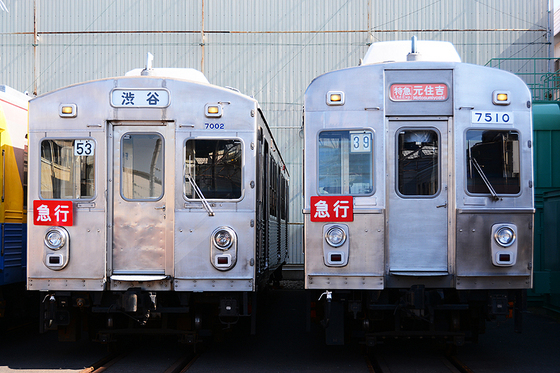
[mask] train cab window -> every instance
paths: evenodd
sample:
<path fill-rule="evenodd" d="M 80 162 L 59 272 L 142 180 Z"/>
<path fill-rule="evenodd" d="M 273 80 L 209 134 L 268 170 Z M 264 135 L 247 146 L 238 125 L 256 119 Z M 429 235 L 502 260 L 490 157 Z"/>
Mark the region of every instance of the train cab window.
<path fill-rule="evenodd" d="M 397 144 L 397 162 L 398 192 L 404 196 L 432 196 L 438 193 L 439 187 L 439 148 L 438 133 L 433 130 L 424 130 L 411 129 L 399 131 Z"/>
<path fill-rule="evenodd" d="M 41 145 L 41 197 L 47 199 L 89 199 L 94 197 L 95 189 L 95 148 L 93 140 L 67 140 L 42 140 Z"/>
<path fill-rule="evenodd" d="M 196 139 L 186 141 L 185 175 L 184 192 L 186 197 L 190 199 L 201 199 L 195 188 L 199 189 L 205 199 L 239 199 L 242 195 L 242 143 L 238 140 L 230 140 Z"/>
<path fill-rule="evenodd" d="M 159 200 L 163 195 L 163 137 L 159 134 L 133 133 L 127 133 L 120 138 L 122 143 L 121 168 L 121 195 L 126 200 Z"/>
<path fill-rule="evenodd" d="M 467 146 L 466 146 L 467 191 L 474 194 L 518 194 L 520 191 L 520 161 L 519 136 L 516 131 L 502 130 L 469 130 L 466 134 Z"/>
<path fill-rule="evenodd" d="M 337 194 L 360 195 L 371 195 L 373 191 L 373 132 L 364 130 L 354 131 L 324 131 L 319 134 L 318 143 L 318 191 L 319 195 Z"/>

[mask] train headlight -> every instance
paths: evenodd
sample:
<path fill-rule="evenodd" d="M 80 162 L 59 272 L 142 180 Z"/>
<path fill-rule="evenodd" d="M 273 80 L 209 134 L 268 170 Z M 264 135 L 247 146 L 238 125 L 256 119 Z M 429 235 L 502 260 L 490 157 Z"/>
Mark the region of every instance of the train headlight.
<path fill-rule="evenodd" d="M 333 247 L 339 247 L 343 245 L 345 243 L 346 239 L 346 233 L 341 227 L 335 226 L 326 231 L 325 238 L 328 244 Z"/>
<path fill-rule="evenodd" d="M 497 243 L 503 247 L 507 247 L 511 246 L 514 242 L 516 237 L 514 232 L 510 227 L 504 226 L 505 227 L 500 227 L 495 233 L 494 237 Z"/>
<path fill-rule="evenodd" d="M 44 242 L 47 247 L 53 250 L 58 250 L 65 245 L 68 240 L 68 234 L 66 230 L 60 227 L 53 227 L 48 230 L 45 235 Z"/>
<path fill-rule="evenodd" d="M 212 264 L 217 270 L 224 271 L 230 270 L 236 265 L 237 259 L 237 241 L 238 239 L 236 233 L 232 228 L 225 226 L 221 226 L 214 230 L 210 238 L 210 259 Z"/>
<path fill-rule="evenodd" d="M 226 250 L 230 248 L 233 242 L 234 237 L 234 233 L 230 229 L 226 228 L 220 228 L 214 232 L 213 236 L 213 240 L 216 247 L 221 250 Z"/>

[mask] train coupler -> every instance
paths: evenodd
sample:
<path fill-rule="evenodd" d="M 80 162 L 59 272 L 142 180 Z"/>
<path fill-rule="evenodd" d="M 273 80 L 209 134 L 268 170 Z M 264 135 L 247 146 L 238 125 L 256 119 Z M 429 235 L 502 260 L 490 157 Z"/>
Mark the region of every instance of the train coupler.
<path fill-rule="evenodd" d="M 66 326 L 70 325 L 70 306 L 69 297 L 64 295 L 59 295 L 51 293 L 46 294 L 41 303 L 41 332 L 44 332 L 48 330 L 57 330 L 59 326 Z"/>

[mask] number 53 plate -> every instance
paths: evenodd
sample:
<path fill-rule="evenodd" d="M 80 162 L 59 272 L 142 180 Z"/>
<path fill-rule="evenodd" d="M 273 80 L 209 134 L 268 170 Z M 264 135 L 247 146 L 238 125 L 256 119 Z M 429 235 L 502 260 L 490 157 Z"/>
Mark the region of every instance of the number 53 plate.
<path fill-rule="evenodd" d="M 514 124 L 513 112 L 504 112 L 482 111 L 476 111 L 472 110 L 472 123 L 481 124 Z"/>
<path fill-rule="evenodd" d="M 75 140 L 74 147 L 74 155 L 77 156 L 90 156 L 94 155 L 95 149 L 95 142 L 92 140 L 87 140 L 83 139 L 85 140 Z"/>

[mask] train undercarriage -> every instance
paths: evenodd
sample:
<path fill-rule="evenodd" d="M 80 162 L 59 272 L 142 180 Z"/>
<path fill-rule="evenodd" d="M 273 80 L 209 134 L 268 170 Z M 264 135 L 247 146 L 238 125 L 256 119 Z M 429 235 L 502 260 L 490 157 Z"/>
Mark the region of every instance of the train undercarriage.
<path fill-rule="evenodd" d="M 521 333 L 522 313 L 526 306 L 526 290 L 482 290 L 460 291 L 453 289 L 428 289 L 421 285 L 405 289 L 388 289 L 381 291 L 341 290 L 321 293 L 310 292 L 310 317 L 324 326 L 326 343 L 332 345 L 341 345 L 350 340 L 355 338 L 371 347 L 388 340 L 403 338 L 439 339 L 458 347 L 466 342 L 477 342 L 479 335 L 484 333 L 486 321 L 504 321 L 509 318 L 513 318 L 515 331 Z"/>
<path fill-rule="evenodd" d="M 151 292 L 136 288 L 131 288 L 124 292 L 56 292 L 42 293 L 43 297 L 41 304 L 41 331 L 58 330 L 60 341 L 75 341 L 81 338 L 83 332 L 87 333 L 89 338 L 104 343 L 115 342 L 120 336 L 141 335 L 176 335 L 180 342 L 194 344 L 207 337 L 211 337 L 230 329 L 242 320 L 246 320 L 243 324 L 250 323 L 250 332 L 254 335 L 256 327 L 256 293 L 252 292 L 195 293 L 191 292 Z"/>

